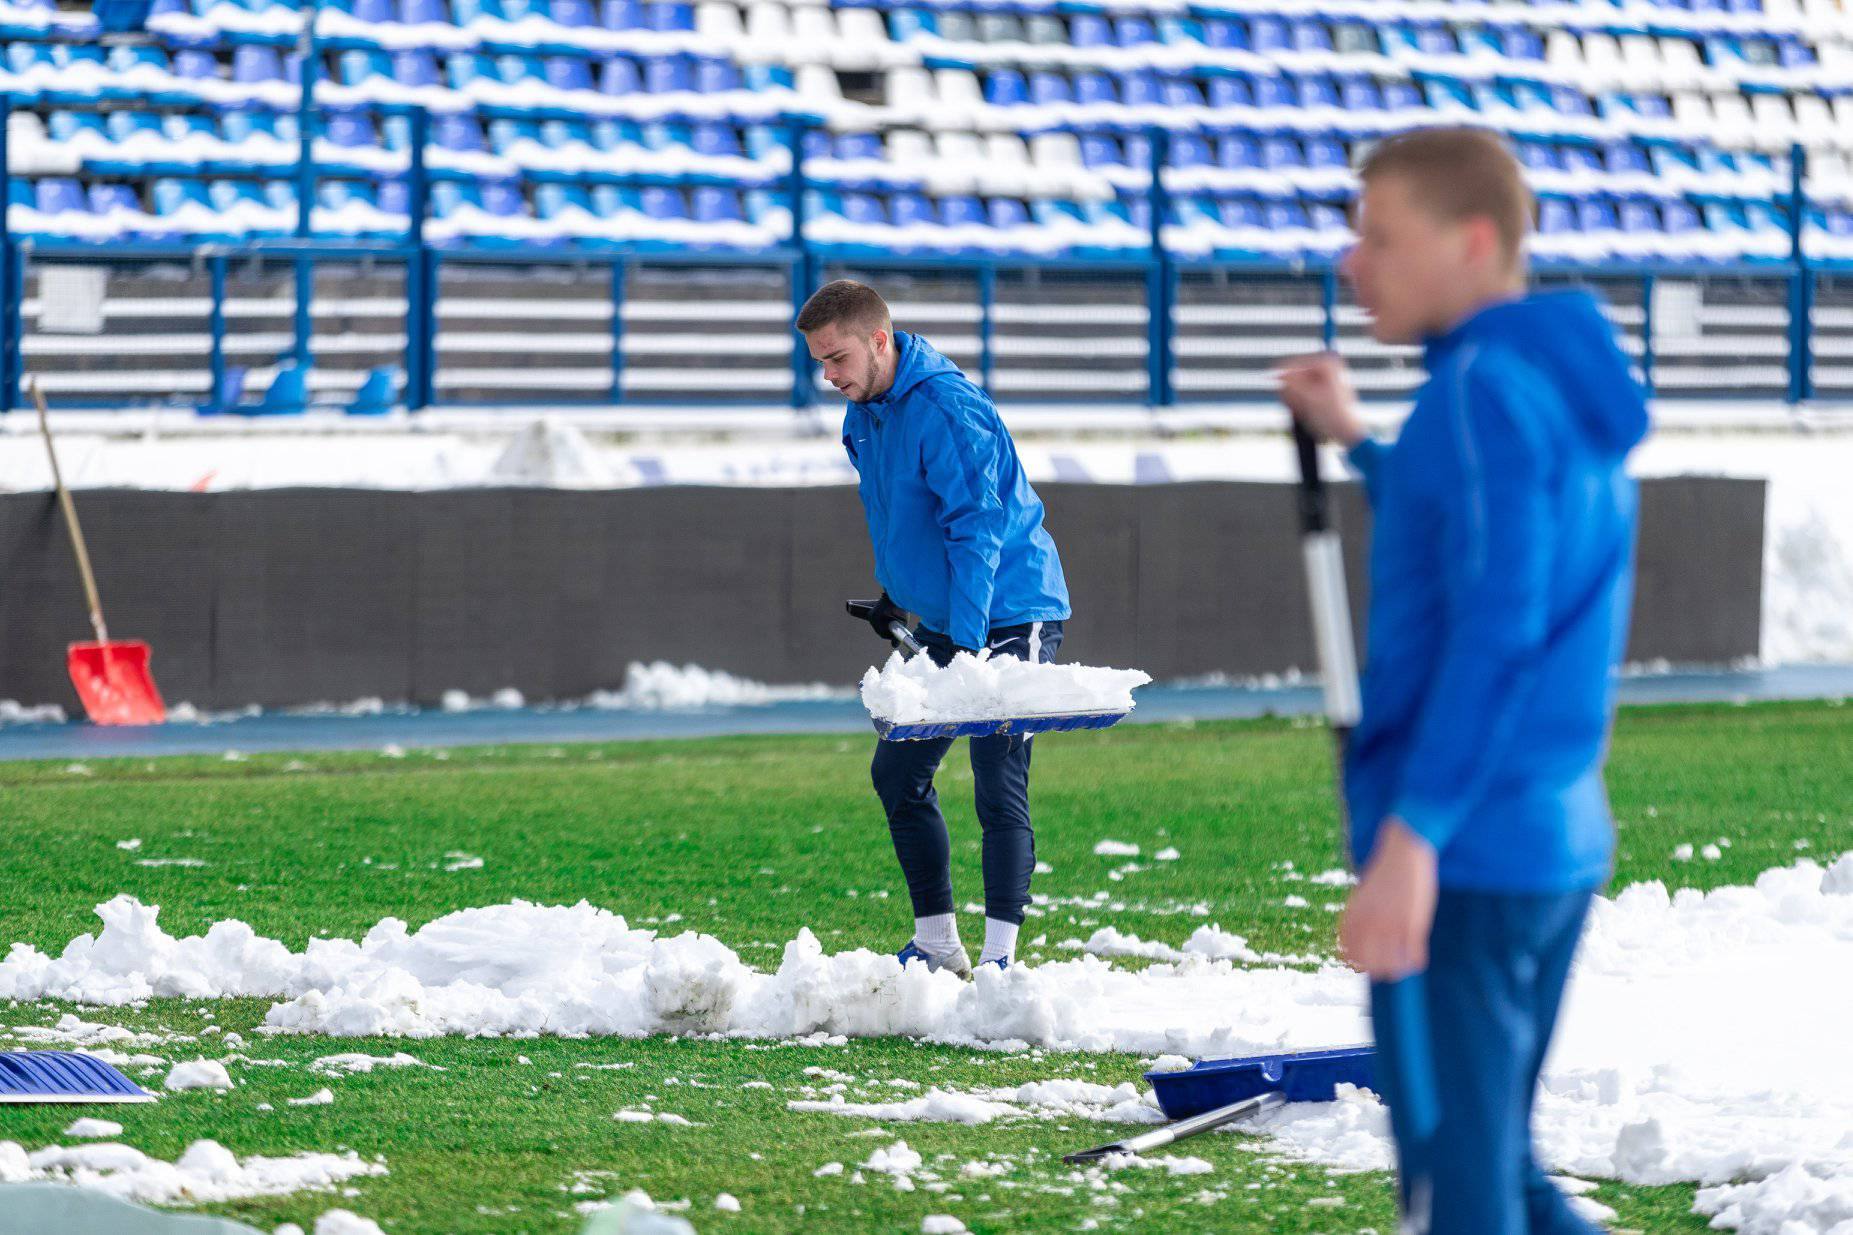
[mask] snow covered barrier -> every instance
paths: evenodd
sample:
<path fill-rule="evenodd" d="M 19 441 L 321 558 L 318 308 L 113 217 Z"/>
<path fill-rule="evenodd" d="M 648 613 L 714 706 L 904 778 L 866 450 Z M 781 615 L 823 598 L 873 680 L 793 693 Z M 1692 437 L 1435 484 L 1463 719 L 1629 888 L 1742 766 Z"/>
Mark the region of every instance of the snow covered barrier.
<path fill-rule="evenodd" d="M 924 656 L 907 658 L 896 652 L 881 669 L 869 668 L 860 685 L 862 701 L 872 716 L 902 724 L 995 719 L 1041 714 L 1126 712 L 1133 708 L 1132 690 L 1153 680 L 1142 671 L 1023 661 L 1014 657 L 959 654 L 943 669 Z"/>

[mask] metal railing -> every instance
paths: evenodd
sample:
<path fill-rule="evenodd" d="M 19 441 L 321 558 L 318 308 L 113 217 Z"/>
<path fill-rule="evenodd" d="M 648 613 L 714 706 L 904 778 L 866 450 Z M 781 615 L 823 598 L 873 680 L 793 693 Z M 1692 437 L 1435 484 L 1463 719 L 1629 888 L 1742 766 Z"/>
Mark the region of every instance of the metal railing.
<path fill-rule="evenodd" d="M 160 265 L 189 272 L 205 287 L 206 369 L 187 390 L 120 392 L 47 379 L 58 406 L 178 405 L 231 411 L 264 370 L 228 362 L 236 338 L 227 302 L 236 271 L 252 266 L 290 271 L 289 337 L 279 356 L 308 371 L 328 344 L 317 331 L 316 273 L 330 269 L 395 270 L 403 288 L 402 332 L 384 336 L 403 375 L 403 406 L 580 401 L 599 404 L 755 402 L 809 406 L 823 394 L 804 346 L 788 322 L 826 273 L 859 272 L 969 286 L 970 302 L 954 306 L 976 334 L 964 363 L 984 387 L 1013 399 L 1109 400 L 1161 407 L 1197 400 L 1231 401 L 1265 396 L 1266 360 L 1314 344 L 1352 353 L 1366 369 L 1366 392 L 1395 393 L 1415 384 L 1410 355 L 1368 344 L 1331 259 L 1214 258 L 1177 251 L 1168 241 L 1167 130 L 1150 128 L 1149 241 L 1143 249 L 1084 257 L 878 252 L 817 242 L 807 218 L 806 193 L 829 185 L 807 175 L 802 118 L 785 123 L 790 162 L 780 195 L 791 213 L 784 241 L 759 249 L 666 251 L 660 246 L 591 247 L 434 241 L 427 234 L 433 178 L 426 156 L 431 126 L 425 108 L 379 108 L 410 115 L 407 226 L 402 238 L 368 240 L 319 238 L 312 229 L 317 187 L 327 167 L 313 162 L 314 124 L 301 120 L 301 154 L 292 174 L 298 190 L 294 236 L 222 243 L 69 242 L 16 236 L 0 214 L 0 411 L 19 407 L 28 358 L 28 271 L 44 263 L 147 269 Z M 1596 281 L 1616 292 L 1616 317 L 1649 391 L 1779 399 L 1791 404 L 1853 393 L 1853 383 L 1816 384 L 1818 289 L 1844 287 L 1853 263 L 1823 261 L 1806 250 L 1805 152 L 1797 145 L 1791 158 L 1789 254 L 1780 260 L 1737 263 L 1542 264 L 1540 279 Z M 447 274 L 498 269 L 518 280 L 522 271 L 572 272 L 593 287 L 573 316 L 602 323 L 603 337 L 574 336 L 578 354 L 601 353 L 596 367 L 542 381 L 535 359 L 550 347 L 546 313 L 536 310 L 538 352 L 524 356 L 530 387 L 516 371 L 448 382 L 442 358 Z M 749 338 L 757 354 L 781 352 L 783 379 L 768 368 L 726 368 L 709 384 L 678 382 L 671 368 L 647 371 L 632 364 L 633 353 L 675 354 L 667 338 L 634 328 L 639 276 L 663 270 L 733 272 L 757 282 L 759 334 L 712 334 L 714 354 Z M 1694 318 L 1685 341 L 1663 337 L 1668 290 L 1701 285 L 1726 292 L 1713 313 L 1761 333 L 1724 335 L 1713 348 Z M 695 300 L 684 306 L 686 366 L 699 371 L 706 362 L 697 334 L 714 329 Z M 329 371 L 306 402 L 332 402 L 363 375 Z M 4 137 L 12 101 L 0 94 L 0 200 L 12 200 Z M 1023 299 L 1023 289 L 1091 288 L 1068 305 Z M 1672 354 L 1712 355 L 1717 365 L 1691 367 L 1663 381 Z M 1853 357 L 1853 329 L 1829 341 L 1833 358 Z M 1057 333 L 1030 337 L 1013 325 L 1026 321 Z M 1017 360 L 1038 355 L 1057 362 L 1039 369 Z M 767 277 L 784 287 L 783 297 L 765 297 Z M 1256 299 L 1228 290 L 1246 284 Z"/>

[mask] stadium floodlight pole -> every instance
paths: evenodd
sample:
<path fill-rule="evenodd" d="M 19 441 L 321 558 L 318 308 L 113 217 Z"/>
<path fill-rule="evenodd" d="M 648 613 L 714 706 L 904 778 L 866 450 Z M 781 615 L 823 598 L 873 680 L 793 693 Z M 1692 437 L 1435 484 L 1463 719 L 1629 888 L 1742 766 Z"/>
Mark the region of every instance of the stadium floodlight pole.
<path fill-rule="evenodd" d="M 1322 678 L 1325 712 L 1334 737 L 1335 775 L 1339 789 L 1337 807 L 1341 824 L 1345 822 L 1346 808 L 1343 786 L 1343 768 L 1350 735 L 1362 712 L 1341 540 L 1330 518 L 1329 494 L 1321 472 L 1317 445 L 1308 430 L 1295 418 L 1292 428 L 1299 466 L 1298 505 L 1302 534 L 1302 547 L 1317 654 Z"/>

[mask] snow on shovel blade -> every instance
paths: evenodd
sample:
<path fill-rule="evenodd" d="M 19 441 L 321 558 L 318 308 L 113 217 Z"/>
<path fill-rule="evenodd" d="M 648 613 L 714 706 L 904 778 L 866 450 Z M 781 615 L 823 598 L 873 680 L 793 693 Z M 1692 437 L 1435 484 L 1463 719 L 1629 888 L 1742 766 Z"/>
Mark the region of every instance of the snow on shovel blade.
<path fill-rule="evenodd" d="M 1003 719 L 947 721 L 898 722 L 878 717 L 873 718 L 874 728 L 883 740 L 894 741 L 1003 735 L 1020 735 L 1045 732 L 1109 728 L 1129 715 L 1129 711 L 1102 711 L 1040 714 Z"/>
<path fill-rule="evenodd" d="M 1186 1070 L 1146 1073 L 1160 1107 L 1172 1119 L 1186 1118 L 1263 1093 L 1279 1092 L 1287 1102 L 1332 1102 L 1339 1084 L 1371 1089 L 1374 1083 L 1374 1050 L 1369 1044 L 1233 1058 L 1202 1059 Z"/>
<path fill-rule="evenodd" d="M 105 643 L 76 643 L 69 645 L 67 661 L 72 682 L 92 722 L 101 725 L 145 725 L 165 722 L 165 708 L 149 670 L 150 647 L 143 641 L 112 641 Z"/>

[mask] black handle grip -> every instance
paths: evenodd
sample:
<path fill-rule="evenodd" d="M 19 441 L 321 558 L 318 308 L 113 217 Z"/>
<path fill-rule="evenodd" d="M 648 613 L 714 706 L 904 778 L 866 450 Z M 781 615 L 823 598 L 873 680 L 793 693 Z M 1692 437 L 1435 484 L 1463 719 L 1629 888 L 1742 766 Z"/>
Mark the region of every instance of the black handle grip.
<path fill-rule="evenodd" d="M 1329 530 L 1329 516 L 1326 486 L 1320 468 L 1317 444 L 1305 426 L 1295 417 L 1290 421 L 1298 458 L 1300 477 L 1297 495 L 1302 531 L 1309 534 Z"/>
<path fill-rule="evenodd" d="M 845 604 L 846 612 L 852 617 L 866 622 L 873 616 L 878 602 L 871 600 L 847 600 Z"/>

